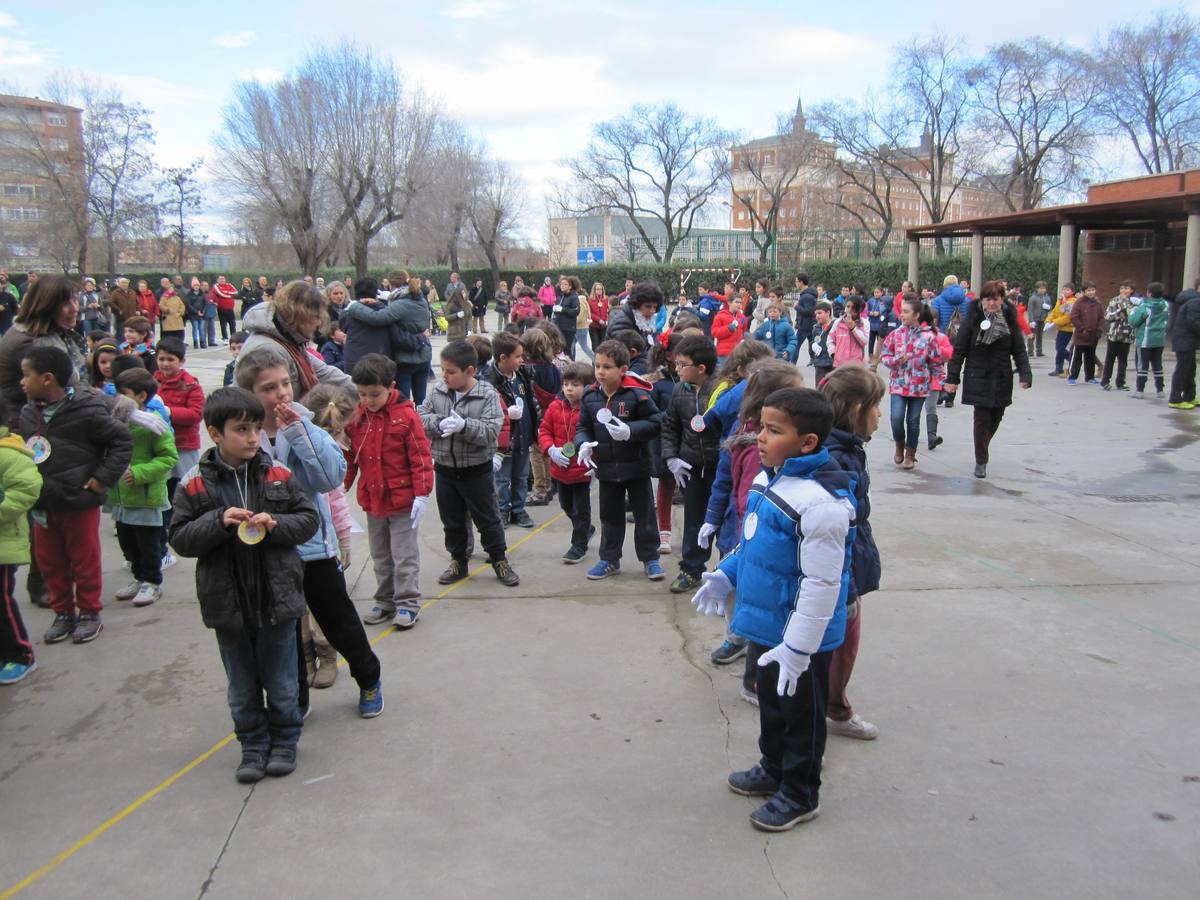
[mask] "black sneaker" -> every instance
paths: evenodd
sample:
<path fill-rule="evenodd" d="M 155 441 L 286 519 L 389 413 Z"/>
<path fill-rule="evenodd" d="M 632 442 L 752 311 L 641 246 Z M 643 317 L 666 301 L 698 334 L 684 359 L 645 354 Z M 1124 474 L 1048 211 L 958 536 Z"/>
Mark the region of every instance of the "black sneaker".
<path fill-rule="evenodd" d="M 502 528 L 509 528 L 511 516 L 509 511 L 501 511 L 499 515 L 500 521 Z"/>
<path fill-rule="evenodd" d="M 69 614 L 60 614 L 55 617 L 51 626 L 44 635 L 44 643 L 51 644 L 61 642 L 71 635 L 76 625 L 76 616 Z"/>
<path fill-rule="evenodd" d="M 265 767 L 265 774 L 275 777 L 281 777 L 292 773 L 296 767 L 296 747 L 271 746 L 269 757 Z"/>
<path fill-rule="evenodd" d="M 776 793 L 767 803 L 750 814 L 751 824 L 760 831 L 779 832 L 789 830 L 797 825 L 812 820 L 819 815 L 819 805 L 815 804 L 811 806 L 799 803 L 786 797 L 781 793 Z"/>
<path fill-rule="evenodd" d="M 465 578 L 468 573 L 468 565 L 466 560 L 452 560 L 449 566 L 438 578 L 438 583 L 444 585 L 452 584 Z"/>
<path fill-rule="evenodd" d="M 104 628 L 99 614 L 82 614 L 78 618 L 71 634 L 73 643 L 80 644 L 93 641 Z"/>
<path fill-rule="evenodd" d="M 745 643 L 739 643 L 726 639 L 723 644 L 716 648 L 710 656 L 710 661 L 715 665 L 727 665 L 744 656 L 747 651 L 747 647 Z"/>
<path fill-rule="evenodd" d="M 672 581 L 669 587 L 669 591 L 673 593 L 684 593 L 698 586 L 701 582 L 701 576 L 683 571 L 681 571 L 677 577 Z"/>
<path fill-rule="evenodd" d="M 728 787 L 733 792 L 743 796 L 760 796 L 771 797 L 778 792 L 780 785 L 779 781 L 767 773 L 761 765 L 756 765 L 750 769 L 732 773 L 727 780 Z"/>
<path fill-rule="evenodd" d="M 563 562 L 567 564 L 574 564 L 580 562 L 586 555 L 586 549 L 582 548 L 571 547 L 562 557 Z"/>
<path fill-rule="evenodd" d="M 518 527 L 525 528 L 534 528 L 536 523 L 523 509 L 521 512 L 513 514 L 511 520 L 512 524 Z"/>
<path fill-rule="evenodd" d="M 941 436 L 933 435 L 929 438 L 928 445 L 928 449 L 931 450 L 935 449 L 945 441 Z"/>
<path fill-rule="evenodd" d="M 498 579 L 505 585 L 509 587 L 516 587 L 520 582 L 519 576 L 515 572 L 507 559 L 504 558 L 493 561 L 492 565 Z"/>
<path fill-rule="evenodd" d="M 244 784 L 256 783 L 264 778 L 266 774 L 267 756 L 266 752 L 259 750 L 243 750 L 242 759 L 235 772 L 235 776 L 238 782 Z"/>
<path fill-rule="evenodd" d="M 549 505 L 551 499 L 549 495 L 539 496 L 541 495 L 531 495 L 526 501 L 526 506 L 540 507 Z"/>

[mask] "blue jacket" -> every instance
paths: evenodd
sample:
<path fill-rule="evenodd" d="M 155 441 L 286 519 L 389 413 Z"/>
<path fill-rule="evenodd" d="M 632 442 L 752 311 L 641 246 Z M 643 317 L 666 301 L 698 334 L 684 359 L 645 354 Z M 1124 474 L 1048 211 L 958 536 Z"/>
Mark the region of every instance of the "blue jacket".
<path fill-rule="evenodd" d="M 723 299 L 719 296 L 715 296 L 711 294 L 707 294 L 699 300 L 696 306 L 697 312 L 699 313 L 703 328 L 706 334 L 711 335 L 713 320 L 715 316 L 721 309 L 723 305 Z"/>
<path fill-rule="evenodd" d="M 834 650 L 844 639 L 851 552 L 855 537 L 854 481 L 850 475 L 832 463 L 825 448 L 814 454 L 790 459 L 778 470 L 763 469 L 751 487 L 739 546 L 718 565 L 734 586 L 737 598 L 731 631 L 755 643 L 773 648 L 782 642 L 791 617 L 800 616 L 823 628 L 822 637 L 811 646 L 796 646 L 792 649 L 809 654 Z"/>
<path fill-rule="evenodd" d="M 667 304 L 663 303 L 659 308 L 654 321 L 654 333 L 657 335 L 661 334 L 667 324 L 668 314 Z"/>
<path fill-rule="evenodd" d="M 952 284 L 944 287 L 941 293 L 932 300 L 932 305 L 938 316 L 937 326 L 942 330 L 946 329 L 955 311 L 960 311 L 961 319 L 965 320 L 967 313 L 967 297 L 959 284 Z"/>
<path fill-rule="evenodd" d="M 832 462 L 851 476 L 855 481 L 854 495 L 856 504 L 855 536 L 849 582 L 848 601 L 854 601 L 860 596 L 878 589 L 881 577 L 881 561 L 879 551 L 874 540 L 869 520 L 870 510 L 870 498 L 869 493 L 870 479 L 863 439 L 852 433 L 834 428 L 824 446 L 829 452 Z"/>
<path fill-rule="evenodd" d="M 781 317 L 778 321 L 767 320 L 754 331 L 753 338 L 772 346 L 776 358 L 794 362 L 797 355 L 797 335 L 795 330 L 787 320 Z"/>
<path fill-rule="evenodd" d="M 328 500 L 325 494 L 342 485 L 347 471 L 347 464 L 343 451 L 329 434 L 311 422 L 312 412 L 298 403 L 293 403 L 293 409 L 302 416 L 300 421 L 278 431 L 273 443 L 263 436 L 263 447 L 272 458 L 284 464 L 291 470 L 294 481 L 304 495 L 316 506 L 320 519 L 320 526 L 312 537 L 297 548 L 300 558 L 305 561 L 330 559 L 340 555 L 338 540 Z"/>
<path fill-rule="evenodd" d="M 721 393 L 713 406 L 705 415 L 706 428 L 719 428 L 721 439 L 727 439 L 737 426 L 739 411 L 742 399 L 746 389 L 746 379 Z"/>

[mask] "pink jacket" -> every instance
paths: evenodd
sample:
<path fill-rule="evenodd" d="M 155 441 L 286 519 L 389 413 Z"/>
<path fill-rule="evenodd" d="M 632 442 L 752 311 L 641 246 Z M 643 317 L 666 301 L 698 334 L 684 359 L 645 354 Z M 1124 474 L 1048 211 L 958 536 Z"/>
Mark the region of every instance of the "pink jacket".
<path fill-rule="evenodd" d="M 890 371 L 890 394 L 906 397 L 926 397 L 931 391 L 934 371 L 943 361 L 941 347 L 933 330 L 927 324 L 913 328 L 902 326 L 889 334 L 885 339 L 881 359 Z"/>
<path fill-rule="evenodd" d="M 551 285 L 542 285 L 539 289 L 537 294 L 538 300 L 543 306 L 552 306 L 558 302 L 558 296 L 555 288 Z"/>
<path fill-rule="evenodd" d="M 868 324 L 866 318 L 860 318 L 853 329 L 849 328 L 843 316 L 836 321 L 831 331 L 829 339 L 830 351 L 835 368 L 850 363 L 865 364 L 868 339 Z"/>
<path fill-rule="evenodd" d="M 762 470 L 762 465 L 757 446 L 758 427 L 750 427 L 734 435 L 730 440 L 731 466 L 731 498 L 735 504 L 738 516 L 739 530 L 746 511 L 749 491 L 755 479 Z"/>
<path fill-rule="evenodd" d="M 942 354 L 942 361 L 932 366 L 932 376 L 931 391 L 942 391 L 947 368 L 953 355 L 953 344 L 944 332 L 938 331 L 937 336 L 937 342 Z"/>
<path fill-rule="evenodd" d="M 352 519 L 346 497 L 345 490 L 341 485 L 326 494 L 329 504 L 334 527 L 339 542 L 349 538 L 352 530 Z"/>

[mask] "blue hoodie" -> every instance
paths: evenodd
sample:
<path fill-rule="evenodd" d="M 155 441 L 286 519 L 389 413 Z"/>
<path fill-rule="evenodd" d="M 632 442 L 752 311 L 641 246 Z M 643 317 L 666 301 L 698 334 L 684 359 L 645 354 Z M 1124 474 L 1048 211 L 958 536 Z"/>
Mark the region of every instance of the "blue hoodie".
<path fill-rule="evenodd" d="M 947 327 L 955 311 L 959 311 L 963 320 L 967 315 L 967 296 L 959 284 L 944 285 L 943 292 L 933 299 L 932 306 L 938 316 L 937 326 L 943 330 Z"/>

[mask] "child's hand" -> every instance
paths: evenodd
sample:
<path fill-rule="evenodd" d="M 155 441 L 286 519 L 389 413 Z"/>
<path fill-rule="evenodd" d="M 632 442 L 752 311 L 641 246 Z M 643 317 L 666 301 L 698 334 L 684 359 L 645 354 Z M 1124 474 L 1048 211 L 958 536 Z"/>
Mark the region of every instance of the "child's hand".
<path fill-rule="evenodd" d="M 252 514 L 246 509 L 234 507 L 227 507 L 222 518 L 222 522 L 225 527 L 232 527 L 250 519 Z"/>
<path fill-rule="evenodd" d="M 757 666 L 764 667 L 772 663 L 778 663 L 779 669 L 777 684 L 777 692 L 779 696 L 795 696 L 799 681 L 804 673 L 809 668 L 810 657 L 806 654 L 791 649 L 785 641 L 760 656 Z"/>
<path fill-rule="evenodd" d="M 255 514 L 251 515 L 248 521 L 251 525 L 264 528 L 269 533 L 273 531 L 278 523 L 269 513 L 263 512 Z"/>
<path fill-rule="evenodd" d="M 92 477 L 84 484 L 84 489 L 97 493 L 106 493 L 106 489 L 96 478 Z"/>
<path fill-rule="evenodd" d="M 299 414 L 289 405 L 280 404 L 275 409 L 275 417 L 278 424 L 281 428 L 286 428 L 300 420 Z"/>
<path fill-rule="evenodd" d="M 121 478 L 122 482 L 128 485 L 134 485 L 134 476 L 131 470 L 127 469 Z"/>

